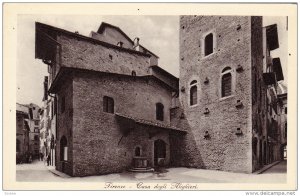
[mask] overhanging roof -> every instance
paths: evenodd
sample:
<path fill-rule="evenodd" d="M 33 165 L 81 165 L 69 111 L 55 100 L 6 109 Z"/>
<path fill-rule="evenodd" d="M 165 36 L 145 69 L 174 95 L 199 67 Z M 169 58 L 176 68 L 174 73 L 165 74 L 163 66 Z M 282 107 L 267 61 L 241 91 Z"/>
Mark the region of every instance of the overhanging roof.
<path fill-rule="evenodd" d="M 116 116 L 120 118 L 129 119 L 127 120 L 133 121 L 137 124 L 140 124 L 149 126 L 156 127 L 164 129 L 166 129 L 179 132 L 184 133 L 186 133 L 187 132 L 173 126 L 168 125 L 168 124 L 156 122 L 143 119 L 141 119 L 127 115 L 118 113 L 116 113 Z"/>
<path fill-rule="evenodd" d="M 273 58 L 273 67 L 274 71 L 276 74 L 276 80 L 279 81 L 284 80 L 284 78 L 283 74 L 282 69 L 280 58 Z"/>
<path fill-rule="evenodd" d="M 277 24 L 273 24 L 273 25 L 266 26 L 266 30 L 267 42 L 268 45 L 270 50 L 273 50 L 278 48 L 279 47 L 278 36 Z"/>

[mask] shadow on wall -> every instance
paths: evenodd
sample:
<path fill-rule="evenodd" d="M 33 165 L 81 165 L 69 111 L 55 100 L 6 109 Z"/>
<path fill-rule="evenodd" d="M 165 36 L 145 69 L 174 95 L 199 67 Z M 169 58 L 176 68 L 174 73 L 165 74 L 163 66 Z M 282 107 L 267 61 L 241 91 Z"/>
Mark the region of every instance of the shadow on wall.
<path fill-rule="evenodd" d="M 185 135 L 182 135 L 174 133 L 170 133 L 170 167 L 186 167 L 201 168 L 205 169 L 206 168 L 203 161 L 201 156 L 200 151 L 197 146 L 195 137 L 191 130 L 191 128 L 186 118 L 185 117 L 184 112 L 181 105 L 180 107 L 172 108 L 171 111 L 171 124 L 176 127 L 187 132 Z"/>

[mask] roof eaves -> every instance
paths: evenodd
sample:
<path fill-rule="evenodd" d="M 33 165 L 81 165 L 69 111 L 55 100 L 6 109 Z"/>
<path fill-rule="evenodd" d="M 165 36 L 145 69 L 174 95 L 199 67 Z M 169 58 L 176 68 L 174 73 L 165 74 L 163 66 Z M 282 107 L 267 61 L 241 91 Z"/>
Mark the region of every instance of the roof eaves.
<path fill-rule="evenodd" d="M 144 53 L 139 51 L 133 50 L 127 48 L 123 48 L 110 43 L 101 41 L 90 37 L 85 36 L 75 33 L 59 28 L 45 24 L 37 22 L 36 21 L 37 26 L 41 26 L 50 30 L 51 30 L 66 34 L 70 36 L 74 37 L 88 41 L 107 47 L 116 49 L 122 51 L 126 52 L 140 55 L 149 57 L 152 55 L 146 54 Z"/>

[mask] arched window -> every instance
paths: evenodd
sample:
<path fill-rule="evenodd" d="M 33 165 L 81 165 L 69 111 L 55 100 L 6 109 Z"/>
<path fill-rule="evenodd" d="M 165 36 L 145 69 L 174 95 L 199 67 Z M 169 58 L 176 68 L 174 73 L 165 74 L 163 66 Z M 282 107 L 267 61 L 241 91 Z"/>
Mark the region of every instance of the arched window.
<path fill-rule="evenodd" d="M 16 142 L 16 152 L 20 152 L 21 150 L 21 144 L 20 140 L 17 139 Z"/>
<path fill-rule="evenodd" d="M 135 150 L 135 156 L 141 156 L 141 151 L 140 147 L 136 147 Z"/>
<path fill-rule="evenodd" d="M 223 69 L 221 79 L 221 91 L 222 97 L 226 97 L 231 95 L 232 93 L 232 81 L 231 68 L 227 67 L 228 68 Z"/>
<path fill-rule="evenodd" d="M 164 120 L 164 105 L 160 103 L 157 103 L 156 106 L 156 119 L 162 121 Z"/>
<path fill-rule="evenodd" d="M 68 153 L 67 140 L 65 136 L 62 136 L 60 140 L 60 161 L 67 161 L 68 159 Z"/>
<path fill-rule="evenodd" d="M 190 104 L 191 106 L 197 104 L 197 82 L 198 81 L 194 80 L 190 83 Z"/>
<path fill-rule="evenodd" d="M 207 35 L 206 36 L 204 41 L 205 43 L 204 50 L 205 56 L 209 55 L 209 54 L 213 53 L 213 34 L 211 33 Z"/>
<path fill-rule="evenodd" d="M 105 96 L 103 98 L 103 111 L 109 113 L 114 113 L 114 102 L 113 98 Z"/>

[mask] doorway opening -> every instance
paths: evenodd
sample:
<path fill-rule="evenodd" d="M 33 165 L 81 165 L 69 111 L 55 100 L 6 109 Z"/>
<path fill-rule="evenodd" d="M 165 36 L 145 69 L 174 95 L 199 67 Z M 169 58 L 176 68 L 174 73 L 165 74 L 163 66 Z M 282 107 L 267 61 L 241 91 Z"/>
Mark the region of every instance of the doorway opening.
<path fill-rule="evenodd" d="M 159 139 L 154 141 L 154 166 L 163 166 L 165 161 L 166 155 L 166 143 L 162 140 Z"/>

